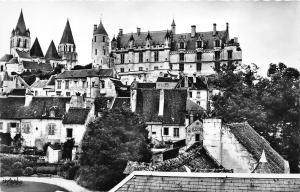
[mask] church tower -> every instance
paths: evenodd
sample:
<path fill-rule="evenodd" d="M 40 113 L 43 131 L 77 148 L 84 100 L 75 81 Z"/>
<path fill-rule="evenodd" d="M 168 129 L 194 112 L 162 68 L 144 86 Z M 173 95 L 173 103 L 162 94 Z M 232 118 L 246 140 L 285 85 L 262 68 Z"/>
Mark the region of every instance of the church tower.
<path fill-rule="evenodd" d="M 58 53 L 62 60 L 64 60 L 64 64 L 67 66 L 65 68 L 69 70 L 74 67 L 77 63 L 77 58 L 76 45 L 75 45 L 71 29 L 69 22 L 69 20 L 68 19 L 61 39 L 60 43 L 58 47 Z"/>
<path fill-rule="evenodd" d="M 110 41 L 107 33 L 103 25 L 101 19 L 100 21 L 100 23 L 97 28 L 97 25 L 94 25 L 93 35 L 92 44 L 92 60 L 93 66 L 94 68 L 98 68 L 107 69 L 111 67 L 109 64 L 109 43 Z"/>
<path fill-rule="evenodd" d="M 24 19 L 22 9 L 16 26 L 15 29 L 12 30 L 10 41 L 10 54 L 14 56 L 15 58 L 17 55 L 16 50 L 29 52 L 31 46 L 30 42 L 31 38 L 30 37 L 30 33 L 29 29 L 26 29 L 26 27 Z"/>

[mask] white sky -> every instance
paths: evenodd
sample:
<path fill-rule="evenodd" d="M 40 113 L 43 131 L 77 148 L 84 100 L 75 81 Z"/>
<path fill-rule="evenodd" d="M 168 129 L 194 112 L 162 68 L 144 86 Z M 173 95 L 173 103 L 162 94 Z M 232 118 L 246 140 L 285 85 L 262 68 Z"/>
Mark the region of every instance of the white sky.
<path fill-rule="evenodd" d="M 136 32 L 136 27 L 141 27 L 141 31 L 156 30 L 163 30 L 170 29 L 170 24 L 174 16 L 178 33 L 190 32 L 190 25 L 197 25 L 196 31 L 205 31 L 212 30 L 213 23 L 217 23 L 217 30 L 221 30 L 225 29 L 226 22 L 229 22 L 230 38 L 238 36 L 243 52 L 243 63 L 247 64 L 256 63 L 260 68 L 260 74 L 265 75 L 269 65 L 271 62 L 275 63 L 282 62 L 289 66 L 300 69 L 300 2 L 246 2 L 228 1 L 224 2 L 200 1 L 103 1 L 89 1 L 85 0 L 77 1 L 10 1 L 0 0 L 0 57 L 9 52 L 9 40 L 12 29 L 16 26 L 19 15 L 22 7 L 26 26 L 31 31 L 31 46 L 37 36 L 45 54 L 52 39 L 57 47 L 68 17 L 69 19 L 74 38 L 77 48 L 79 64 L 84 65 L 91 62 L 91 42 L 93 29 L 93 25 L 99 23 L 101 15 L 104 26 L 112 40 L 113 35 L 118 33 L 119 28 L 123 28 L 124 33 Z"/>

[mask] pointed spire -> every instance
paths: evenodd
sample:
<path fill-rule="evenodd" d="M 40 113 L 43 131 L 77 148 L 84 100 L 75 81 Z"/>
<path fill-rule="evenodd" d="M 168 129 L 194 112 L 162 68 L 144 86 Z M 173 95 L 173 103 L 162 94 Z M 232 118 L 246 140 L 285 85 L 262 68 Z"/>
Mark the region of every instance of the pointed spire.
<path fill-rule="evenodd" d="M 116 41 L 115 35 L 114 34 L 112 41 Z"/>
<path fill-rule="evenodd" d="M 174 19 L 174 17 L 171 25 L 172 26 L 176 26 Z"/>
<path fill-rule="evenodd" d="M 167 31 L 165 37 L 165 39 L 170 38 L 170 34 L 168 30 Z"/>
<path fill-rule="evenodd" d="M 146 37 L 146 40 L 152 40 L 152 38 L 149 31 L 148 32 L 148 33 Z"/>
<path fill-rule="evenodd" d="M 133 33 L 132 32 L 129 40 L 131 41 L 134 41 Z"/>
<path fill-rule="evenodd" d="M 41 47 L 39 43 L 38 38 L 36 38 L 32 47 L 30 50 L 30 56 L 33 57 L 44 57 L 44 55 L 42 51 Z"/>
<path fill-rule="evenodd" d="M 26 27 L 23 15 L 22 9 L 21 8 L 21 12 L 16 26 L 15 31 L 19 31 L 19 35 L 26 35 Z"/>
<path fill-rule="evenodd" d="M 71 44 L 75 44 L 74 41 L 72 33 L 69 22 L 68 18 L 67 21 L 62 37 L 60 43 L 61 44 L 67 43 Z"/>
<path fill-rule="evenodd" d="M 53 41 L 54 40 L 52 40 L 45 56 L 46 59 L 60 59 L 60 55 L 59 57 L 57 50 Z"/>
<path fill-rule="evenodd" d="M 105 35 L 108 36 L 108 35 L 102 23 L 102 19 L 100 19 L 100 24 L 99 24 L 97 29 L 94 33 L 94 35 L 99 34 Z"/>

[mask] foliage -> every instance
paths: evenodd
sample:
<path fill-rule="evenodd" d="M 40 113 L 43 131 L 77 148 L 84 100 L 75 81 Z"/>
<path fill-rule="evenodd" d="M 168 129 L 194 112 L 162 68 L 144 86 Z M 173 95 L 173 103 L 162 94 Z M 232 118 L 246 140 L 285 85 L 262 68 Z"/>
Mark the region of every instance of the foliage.
<path fill-rule="evenodd" d="M 59 175 L 65 178 L 65 179 L 69 179 L 71 180 L 75 179 L 76 174 L 79 168 L 79 165 L 72 161 L 66 161 L 65 163 L 59 166 L 58 171 L 58 175 Z"/>
<path fill-rule="evenodd" d="M 80 159 L 80 167 L 78 180 L 79 184 L 92 189 L 101 190 L 108 190 L 119 182 L 124 178 L 123 171 L 125 169 L 127 160 L 145 162 L 149 162 L 151 157 L 151 153 L 147 145 L 149 141 L 146 140 L 148 134 L 145 128 L 146 126 L 142 118 L 135 114 L 124 109 L 116 109 L 109 111 L 104 111 L 101 118 L 97 118 L 94 122 L 90 123 L 84 136 L 82 143 L 82 153 Z"/>
<path fill-rule="evenodd" d="M 0 138 L 1 144 L 3 144 L 9 146 L 11 145 L 12 139 L 10 133 L 2 133 L 1 131 L 0 136 L 1 140 Z"/>
<path fill-rule="evenodd" d="M 24 140 L 20 133 L 18 135 L 17 133 L 13 139 L 13 145 L 15 149 L 15 150 L 19 152 L 21 150 L 22 146 L 22 144 Z"/>
<path fill-rule="evenodd" d="M 1 164 L 0 169 L 1 167 L 0 175 L 3 176 L 12 176 L 13 169 L 12 168 L 14 163 L 19 162 L 21 162 L 22 166 L 22 168 L 30 166 L 33 166 L 33 163 L 26 159 L 22 156 L 18 155 L 6 154 L 0 154 L 0 162 Z"/>
<path fill-rule="evenodd" d="M 13 146 L 9 146 L 2 144 L 0 144 L 0 153 L 13 153 L 14 147 Z"/>
<path fill-rule="evenodd" d="M 259 133 L 268 140 L 272 147 L 287 159 L 290 164 L 291 172 L 299 172 L 298 168 L 300 149 L 299 109 L 299 101 L 296 100 L 299 96 L 299 71 L 293 68 L 288 67 L 282 63 L 277 64 L 271 64 L 268 73 L 269 78 L 264 78 L 256 75 L 257 66 L 253 65 L 249 66 L 243 65 L 233 69 L 222 68 L 213 82 L 214 86 L 222 92 L 212 97 L 213 103 L 213 107 L 211 111 L 211 115 L 217 117 L 222 118 L 225 123 L 240 122 L 246 121 Z"/>
<path fill-rule="evenodd" d="M 57 173 L 57 168 L 54 166 L 44 166 L 42 167 L 36 167 L 36 173 L 39 174 L 49 174 L 56 175 Z"/>
<path fill-rule="evenodd" d="M 72 159 L 72 152 L 75 142 L 73 137 L 72 139 L 68 139 L 63 145 L 62 156 L 63 159 Z"/>
<path fill-rule="evenodd" d="M 26 167 L 23 174 L 26 176 L 30 176 L 33 175 L 34 171 L 35 170 L 31 167 Z"/>
<path fill-rule="evenodd" d="M 23 168 L 22 170 L 23 164 L 20 162 L 15 162 L 12 166 L 12 175 L 15 176 L 22 176 L 23 172 Z"/>

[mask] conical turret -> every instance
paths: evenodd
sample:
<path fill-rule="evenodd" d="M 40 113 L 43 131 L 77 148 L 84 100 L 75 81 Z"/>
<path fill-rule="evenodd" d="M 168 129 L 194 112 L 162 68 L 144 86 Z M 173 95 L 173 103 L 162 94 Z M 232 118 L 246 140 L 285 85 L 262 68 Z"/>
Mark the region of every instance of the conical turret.
<path fill-rule="evenodd" d="M 42 51 L 41 47 L 39 43 L 38 38 L 36 38 L 32 47 L 30 51 L 30 56 L 33 57 L 44 57 L 44 55 Z"/>
<path fill-rule="evenodd" d="M 45 58 L 50 60 L 51 59 L 55 59 L 53 60 L 57 59 L 60 59 L 60 55 L 59 57 L 57 50 L 53 41 L 54 40 L 52 40 L 46 53 Z"/>
<path fill-rule="evenodd" d="M 74 41 L 70 25 L 69 21 L 68 19 L 63 33 L 60 43 L 60 44 L 64 44 L 66 43 L 71 44 L 75 44 Z"/>

